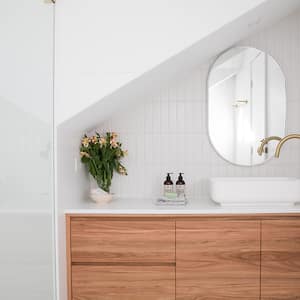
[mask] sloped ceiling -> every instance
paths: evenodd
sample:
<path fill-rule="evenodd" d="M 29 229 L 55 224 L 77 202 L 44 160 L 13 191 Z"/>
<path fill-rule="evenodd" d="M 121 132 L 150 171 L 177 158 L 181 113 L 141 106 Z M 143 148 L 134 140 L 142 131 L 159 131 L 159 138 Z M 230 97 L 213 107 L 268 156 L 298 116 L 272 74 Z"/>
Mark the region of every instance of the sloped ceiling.
<path fill-rule="evenodd" d="M 69 118 L 117 89 L 192 45 L 248 11 L 267 0 L 133 0 L 83 0 L 61 0 L 56 3 L 56 76 L 56 115 L 58 124 Z"/>
<path fill-rule="evenodd" d="M 166 60 L 154 68 L 119 88 L 112 93 L 104 97 L 100 97 L 99 100 L 67 120 L 61 123 L 58 128 L 66 132 L 82 132 L 91 129 L 104 120 L 112 113 L 144 98 L 154 91 L 161 88 L 168 82 L 175 77 L 182 76 L 209 59 L 233 45 L 250 34 L 267 26 L 277 21 L 300 7 L 300 0 L 268 0 L 255 7 L 217 30 L 204 37 L 191 46 Z"/>

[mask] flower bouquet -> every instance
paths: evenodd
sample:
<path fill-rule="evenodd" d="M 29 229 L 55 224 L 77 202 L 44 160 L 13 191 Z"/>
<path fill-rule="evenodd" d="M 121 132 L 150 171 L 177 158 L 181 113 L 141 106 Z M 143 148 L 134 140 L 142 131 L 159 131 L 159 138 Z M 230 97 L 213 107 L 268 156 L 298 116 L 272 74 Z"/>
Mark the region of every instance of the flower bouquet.
<path fill-rule="evenodd" d="M 111 185 L 114 171 L 122 175 L 127 175 L 127 170 L 121 163 L 122 158 L 127 155 L 127 151 L 122 150 L 122 144 L 117 141 L 117 134 L 113 132 L 108 132 L 103 136 L 98 133 L 96 135 L 89 137 L 85 134 L 81 142 L 80 152 L 81 156 L 81 162 L 87 165 L 88 170 L 91 175 L 96 181 L 98 186 L 101 190 L 91 192 L 91 196 L 96 202 L 97 194 L 100 197 L 109 195 Z"/>

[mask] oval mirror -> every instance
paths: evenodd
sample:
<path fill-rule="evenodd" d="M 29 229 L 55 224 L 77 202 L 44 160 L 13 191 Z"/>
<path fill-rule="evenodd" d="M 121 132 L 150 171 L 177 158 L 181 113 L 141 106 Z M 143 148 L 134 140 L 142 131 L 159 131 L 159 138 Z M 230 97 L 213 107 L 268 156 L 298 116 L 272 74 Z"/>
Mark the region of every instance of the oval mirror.
<path fill-rule="evenodd" d="M 286 100 L 285 77 L 280 67 L 272 57 L 266 53 L 255 48 L 243 47 L 237 47 L 229 50 L 219 56 L 211 68 L 208 79 L 208 127 L 209 135 L 212 145 L 220 156 L 226 160 L 236 165 L 249 166 L 257 165 L 263 163 L 273 156 L 278 141 L 270 141 L 260 156 L 257 151 L 260 145 L 260 141 L 266 137 L 273 136 L 283 137 L 285 134 L 286 112 Z"/>

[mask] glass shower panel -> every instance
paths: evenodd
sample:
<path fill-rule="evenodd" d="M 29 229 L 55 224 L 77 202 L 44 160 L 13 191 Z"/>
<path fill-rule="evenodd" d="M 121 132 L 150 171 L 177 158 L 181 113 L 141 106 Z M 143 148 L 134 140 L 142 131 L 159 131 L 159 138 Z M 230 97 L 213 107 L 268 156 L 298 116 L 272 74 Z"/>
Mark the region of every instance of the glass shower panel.
<path fill-rule="evenodd" d="M 43 0 L 10 0 L 0 2 L 0 134 L 1 143 L 0 158 L 0 299 L 11 300 L 54 300 L 54 259 L 53 216 L 54 212 L 53 187 L 53 61 L 54 6 Z"/>

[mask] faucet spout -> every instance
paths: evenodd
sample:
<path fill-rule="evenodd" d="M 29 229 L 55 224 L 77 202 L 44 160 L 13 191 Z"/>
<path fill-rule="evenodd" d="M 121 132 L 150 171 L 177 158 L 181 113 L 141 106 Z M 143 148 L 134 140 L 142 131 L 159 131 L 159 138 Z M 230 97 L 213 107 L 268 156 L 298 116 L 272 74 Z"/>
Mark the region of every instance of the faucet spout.
<path fill-rule="evenodd" d="M 300 134 L 290 134 L 285 137 L 281 139 L 276 148 L 275 155 L 276 158 L 279 158 L 281 149 L 285 142 L 289 141 L 287 140 L 296 139 L 300 139 Z"/>
<path fill-rule="evenodd" d="M 264 148 L 267 143 L 268 145 L 268 142 L 272 140 L 276 140 L 281 141 L 281 137 L 275 136 L 269 136 L 271 137 L 267 137 L 261 140 L 261 144 L 257 150 L 258 155 L 260 155 L 261 156 L 264 151 Z"/>

